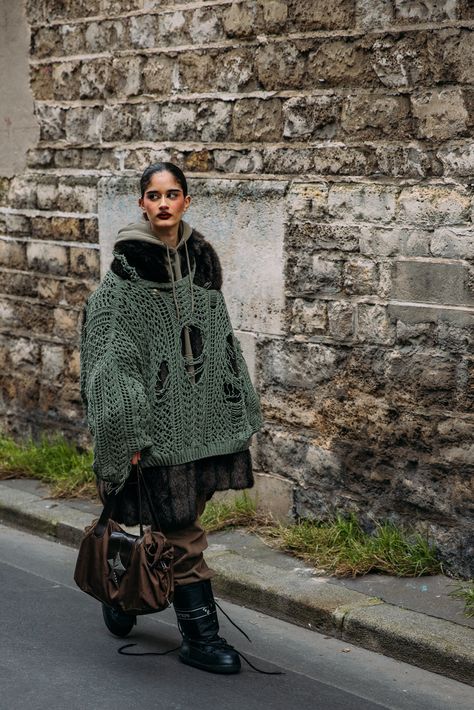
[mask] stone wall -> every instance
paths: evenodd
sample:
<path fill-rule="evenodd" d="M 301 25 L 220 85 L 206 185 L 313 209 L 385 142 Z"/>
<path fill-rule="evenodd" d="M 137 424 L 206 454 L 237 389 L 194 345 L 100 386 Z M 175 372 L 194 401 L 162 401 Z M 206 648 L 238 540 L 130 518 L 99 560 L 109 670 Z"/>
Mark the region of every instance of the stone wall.
<path fill-rule="evenodd" d="M 294 514 L 320 517 L 337 511 L 357 511 L 369 525 L 372 517 L 414 522 L 434 535 L 447 562 L 460 572 L 473 575 L 474 349 L 474 234 L 473 230 L 474 6 L 469 0 L 250 0 L 244 2 L 161 0 L 27 0 L 27 16 L 31 30 L 31 87 L 41 139 L 28 153 L 26 170 L 0 183 L 2 422 L 14 432 L 62 429 L 85 440 L 78 390 L 78 336 L 82 302 L 98 282 L 112 196 L 121 193 L 132 205 L 132 182 L 148 162 L 171 158 L 195 178 L 195 219 L 218 245 L 228 278 L 226 290 L 261 393 L 266 423 L 255 452 L 262 499 L 279 494 Z M 264 261 L 269 251 L 271 268 L 259 270 L 262 299 L 247 300 L 247 289 L 258 295 L 253 269 L 252 232 Z M 217 235 L 212 235 L 212 214 L 206 209 L 218 193 L 224 208 Z M 274 204 L 282 234 L 259 210 L 262 204 Z M 239 224 L 246 236 L 236 250 Z"/>

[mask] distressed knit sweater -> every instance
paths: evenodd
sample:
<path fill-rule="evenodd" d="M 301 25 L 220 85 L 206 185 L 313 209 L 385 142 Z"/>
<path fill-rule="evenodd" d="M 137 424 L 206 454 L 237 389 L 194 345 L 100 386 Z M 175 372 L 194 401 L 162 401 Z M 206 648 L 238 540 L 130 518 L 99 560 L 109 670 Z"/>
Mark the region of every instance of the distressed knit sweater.
<path fill-rule="evenodd" d="M 261 415 L 257 396 L 251 383 L 240 345 L 233 332 L 223 295 L 220 291 L 193 284 L 193 268 L 185 278 L 172 279 L 172 283 L 159 283 L 141 278 L 121 254 L 115 253 L 128 276 L 127 280 L 110 271 L 86 304 L 81 345 L 81 390 L 89 427 L 94 439 L 94 469 L 98 478 L 106 482 L 109 490 L 120 490 L 130 474 L 130 460 L 135 452 L 142 451 L 142 466 L 172 465 L 245 450 L 251 435 L 261 427 Z"/>

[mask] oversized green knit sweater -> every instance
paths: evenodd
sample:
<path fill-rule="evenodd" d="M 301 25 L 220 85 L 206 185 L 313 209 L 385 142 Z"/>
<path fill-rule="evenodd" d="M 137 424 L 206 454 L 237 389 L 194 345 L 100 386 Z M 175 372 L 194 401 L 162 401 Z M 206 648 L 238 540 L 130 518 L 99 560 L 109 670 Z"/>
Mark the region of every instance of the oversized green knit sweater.
<path fill-rule="evenodd" d="M 94 469 L 98 478 L 106 482 L 109 490 L 120 490 L 129 475 L 133 453 L 142 451 L 142 466 L 180 464 L 206 457 L 240 451 L 248 447 L 249 438 L 262 424 L 258 398 L 252 385 L 240 345 L 233 332 L 223 295 L 220 291 L 199 287 L 186 277 L 169 284 L 159 284 L 141 279 L 133 267 L 129 267 L 131 280 L 125 280 L 110 271 L 86 304 L 81 344 L 81 391 L 86 410 L 88 424 L 94 439 Z M 190 333 L 199 335 L 200 353 L 190 353 Z"/>

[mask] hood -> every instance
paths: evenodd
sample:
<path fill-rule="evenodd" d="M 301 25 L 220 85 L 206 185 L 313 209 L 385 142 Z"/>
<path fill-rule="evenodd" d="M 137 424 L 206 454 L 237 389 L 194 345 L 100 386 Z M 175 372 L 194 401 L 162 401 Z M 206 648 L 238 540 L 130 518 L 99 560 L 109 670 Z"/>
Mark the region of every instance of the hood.
<path fill-rule="evenodd" d="M 115 245 L 124 241 L 139 241 L 151 243 L 171 251 L 177 251 L 187 242 L 193 231 L 192 227 L 186 222 L 182 220 L 179 226 L 179 238 L 177 248 L 169 247 L 155 235 L 151 229 L 149 222 L 144 220 L 137 223 L 130 224 L 119 230 Z"/>

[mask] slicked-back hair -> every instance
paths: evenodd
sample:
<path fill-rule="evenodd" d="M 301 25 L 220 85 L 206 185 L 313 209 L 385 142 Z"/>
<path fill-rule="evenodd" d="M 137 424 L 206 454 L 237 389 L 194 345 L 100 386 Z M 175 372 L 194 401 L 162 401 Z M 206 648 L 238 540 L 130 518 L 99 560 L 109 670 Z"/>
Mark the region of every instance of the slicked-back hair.
<path fill-rule="evenodd" d="M 143 198 L 147 187 L 149 184 L 153 175 L 160 172 L 170 172 L 182 188 L 185 198 L 188 193 L 188 188 L 186 178 L 184 174 L 180 168 L 171 162 L 160 162 L 148 166 L 144 171 L 140 179 L 140 183 L 141 197 Z"/>

